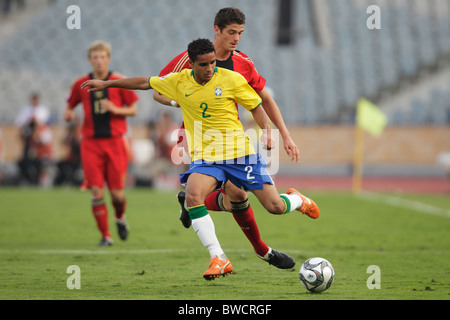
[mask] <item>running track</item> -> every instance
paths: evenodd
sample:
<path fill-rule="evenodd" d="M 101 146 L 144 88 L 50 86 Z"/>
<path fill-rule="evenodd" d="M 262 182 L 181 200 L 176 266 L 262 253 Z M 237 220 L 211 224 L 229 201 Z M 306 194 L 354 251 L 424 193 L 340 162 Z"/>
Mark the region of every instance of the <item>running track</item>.
<path fill-rule="evenodd" d="M 363 177 L 362 189 L 367 191 L 382 192 L 423 193 L 430 194 L 450 194 L 450 177 Z M 282 188 L 297 187 L 304 190 L 331 191 L 352 191 L 352 176 L 299 176 L 277 175 L 273 177 L 275 183 L 278 188 Z"/>

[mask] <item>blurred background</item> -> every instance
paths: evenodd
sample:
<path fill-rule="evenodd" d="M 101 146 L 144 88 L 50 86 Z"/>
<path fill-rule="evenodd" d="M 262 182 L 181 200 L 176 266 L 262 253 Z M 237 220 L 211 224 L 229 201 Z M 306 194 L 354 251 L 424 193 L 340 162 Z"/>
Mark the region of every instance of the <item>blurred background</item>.
<path fill-rule="evenodd" d="M 357 100 L 365 98 L 376 104 L 387 117 L 388 123 L 381 136 L 375 137 L 366 133 L 364 141 L 363 189 L 384 191 L 449 193 L 450 186 L 450 0 L 136 0 L 131 2 L 122 0 L 1 0 L 0 31 L 0 185 L 37 185 L 43 187 L 81 184 L 82 177 L 77 146 L 79 133 L 77 123 L 66 124 L 62 118 L 69 89 L 74 80 L 90 71 L 86 48 L 95 40 L 105 40 L 112 44 L 112 69 L 128 76 L 156 75 L 175 56 L 186 49 L 188 42 L 200 37 L 214 38 L 213 19 L 220 7 L 235 6 L 246 14 L 245 32 L 237 48 L 251 57 L 259 73 L 267 79 L 267 83 L 301 152 L 301 162 L 297 164 L 291 162 L 279 145 L 279 167 L 275 180 L 279 187 L 294 185 L 307 189 L 351 190 L 355 151 L 355 116 Z M 160 149 L 170 142 L 169 135 L 181 122 L 181 110 L 166 108 L 154 101 L 151 92 L 139 92 L 138 115 L 130 120 L 131 165 L 128 185 L 178 189 L 178 174 L 185 167 L 173 165 Z M 33 101 L 44 106 L 48 112 L 42 112 L 42 140 L 49 145 L 44 157 L 28 177 L 21 174 L 25 132 L 20 119 L 22 110 Z M 67 29 L 68 7 L 74 4 L 80 8 L 81 29 Z M 380 7 L 380 29 L 369 29 L 367 23 L 373 13 L 367 11 L 372 4 Z M 80 105 L 77 109 L 81 120 L 82 114 Z"/>

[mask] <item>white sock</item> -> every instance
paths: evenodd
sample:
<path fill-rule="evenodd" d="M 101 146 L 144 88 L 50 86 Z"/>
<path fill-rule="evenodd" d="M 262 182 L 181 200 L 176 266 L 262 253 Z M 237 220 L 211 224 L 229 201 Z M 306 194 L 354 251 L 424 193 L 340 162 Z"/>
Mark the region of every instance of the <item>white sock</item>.
<path fill-rule="evenodd" d="M 209 251 L 211 258 L 218 256 L 221 260 L 226 260 L 227 258 L 223 250 L 222 249 L 215 233 L 215 227 L 212 219 L 209 214 L 199 218 L 192 220 L 192 226 L 194 230 L 197 234 L 205 248 Z"/>
<path fill-rule="evenodd" d="M 303 200 L 302 199 L 299 195 L 295 194 L 280 194 L 281 197 L 282 195 L 284 199 L 290 202 L 290 210 L 287 212 L 291 212 L 299 208 L 303 204 Z"/>

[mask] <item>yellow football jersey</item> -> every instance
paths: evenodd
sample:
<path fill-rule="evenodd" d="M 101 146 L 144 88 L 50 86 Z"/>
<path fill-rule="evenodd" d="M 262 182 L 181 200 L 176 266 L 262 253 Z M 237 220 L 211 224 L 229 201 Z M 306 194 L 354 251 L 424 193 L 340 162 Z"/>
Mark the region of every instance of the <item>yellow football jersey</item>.
<path fill-rule="evenodd" d="M 236 72 L 221 68 L 216 68 L 212 79 L 204 85 L 200 85 L 194 78 L 193 70 L 185 69 L 178 73 L 172 73 L 162 77 L 149 77 L 149 83 L 151 87 L 168 98 L 177 101 L 182 110 L 187 140 L 192 161 L 202 159 L 206 161 L 214 161 L 229 160 L 256 153 L 249 137 L 245 134 L 242 124 L 239 120 L 235 101 L 250 111 L 260 105 L 262 101 L 258 94 L 252 89 L 243 76 Z"/>

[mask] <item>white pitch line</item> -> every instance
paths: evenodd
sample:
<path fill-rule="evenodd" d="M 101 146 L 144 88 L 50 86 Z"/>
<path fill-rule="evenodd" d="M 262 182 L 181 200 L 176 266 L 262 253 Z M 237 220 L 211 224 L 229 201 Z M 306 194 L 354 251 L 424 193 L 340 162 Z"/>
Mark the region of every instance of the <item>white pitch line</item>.
<path fill-rule="evenodd" d="M 387 195 L 370 192 L 365 191 L 359 196 L 362 198 L 369 201 L 374 202 L 382 202 L 391 206 L 404 208 L 409 209 L 423 213 L 433 215 L 442 216 L 450 218 L 450 210 L 423 203 L 418 201 Z"/>
<path fill-rule="evenodd" d="M 30 250 L 24 250 L 16 249 L 12 250 L 4 249 L 0 249 L 0 254 L 17 254 L 24 253 L 31 254 L 54 255 L 95 255 L 102 255 L 125 254 L 167 254 L 185 252 L 190 251 L 182 248 L 176 249 L 126 249 L 116 250 L 112 248 L 109 250 L 104 249 L 94 250 L 89 250 L 85 249 L 81 250 L 77 249 L 52 249 Z M 248 249 L 230 249 L 226 252 L 244 253 L 253 251 Z"/>
<path fill-rule="evenodd" d="M 89 255 L 94 254 L 92 255 L 100 254 L 98 255 L 105 254 L 144 254 L 167 253 L 174 253 L 182 251 L 181 249 L 146 249 L 132 250 L 134 249 L 128 250 L 117 250 L 111 249 L 113 250 L 37 250 L 36 253 L 41 254 L 70 254 Z"/>
<path fill-rule="evenodd" d="M 137 250 L 133 249 L 129 250 L 115 250 L 111 248 L 111 250 L 100 249 L 98 250 L 94 250 L 60 249 L 62 250 L 56 249 L 28 250 L 23 250 L 15 249 L 17 250 L 0 249 L 0 254 L 14 254 L 25 253 L 32 254 L 53 255 L 51 254 L 60 255 L 70 254 L 83 255 L 93 255 L 124 254 L 163 254 L 170 253 L 185 252 L 185 249 L 143 249 Z"/>

